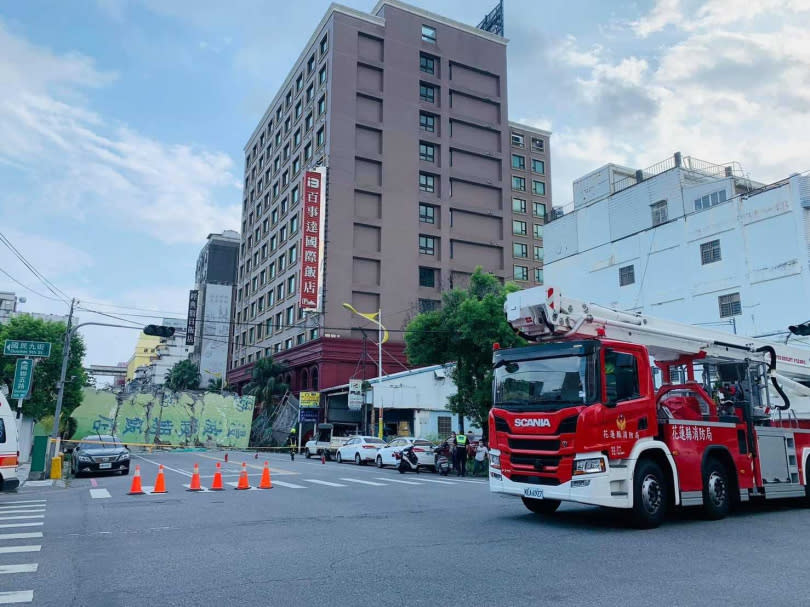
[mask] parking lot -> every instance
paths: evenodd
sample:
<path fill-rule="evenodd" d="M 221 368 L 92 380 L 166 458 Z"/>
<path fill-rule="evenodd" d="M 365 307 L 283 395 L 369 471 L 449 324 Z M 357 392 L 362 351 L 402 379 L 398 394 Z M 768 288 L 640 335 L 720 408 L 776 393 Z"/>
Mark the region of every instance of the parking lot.
<path fill-rule="evenodd" d="M 395 606 L 432 605 L 450 603 L 460 593 L 485 605 L 691 605 L 713 600 L 726 604 L 800 605 L 808 593 L 803 527 L 808 512 L 791 503 L 747 508 L 724 521 L 706 522 L 693 513 L 677 514 L 659 530 L 637 531 L 626 525 L 621 515 L 603 509 L 564 505 L 552 519 L 531 515 L 519 501 L 489 494 L 484 479 L 461 479 L 430 474 L 399 474 L 395 469 L 311 460 L 279 453 L 255 459 L 253 453 L 230 453 L 226 464 L 222 452 L 210 452 L 134 454 L 132 463 L 140 465 L 145 489 L 153 485 L 160 464 L 164 465 L 167 494 L 128 495 L 132 476 L 95 476 L 67 480 L 64 487 L 29 485 L 0 499 L 0 518 L 23 516 L 0 524 L 39 523 L 34 526 L 3 529 L 12 537 L 0 537 L 0 573 L 0 605 L 6 596 L 40 605 L 205 605 L 209 604 L 335 606 L 376 601 Z M 273 490 L 234 490 L 243 461 L 247 464 L 251 486 L 257 486 L 265 458 L 270 462 Z M 223 466 L 225 491 L 187 492 L 195 462 L 199 465 L 203 487 L 210 487 L 217 461 Z M 777 562 L 788 585 L 778 601 L 768 597 L 774 574 L 767 564 Z"/>

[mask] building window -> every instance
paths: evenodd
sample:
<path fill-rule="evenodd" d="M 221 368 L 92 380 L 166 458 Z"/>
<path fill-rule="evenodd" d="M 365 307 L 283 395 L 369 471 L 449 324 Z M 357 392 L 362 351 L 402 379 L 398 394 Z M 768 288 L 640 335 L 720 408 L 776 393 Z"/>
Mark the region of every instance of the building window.
<path fill-rule="evenodd" d="M 418 309 L 419 313 L 424 313 L 434 311 L 439 309 L 442 303 L 438 300 L 418 298 Z"/>
<path fill-rule="evenodd" d="M 419 190 L 430 193 L 435 193 L 435 177 L 432 175 L 420 172 L 419 177 Z"/>
<path fill-rule="evenodd" d="M 306 102 L 308 103 L 313 99 L 314 93 L 314 85 L 310 85 L 307 89 L 306 94 Z"/>
<path fill-rule="evenodd" d="M 521 134 L 511 133 L 511 145 L 518 147 L 524 147 L 524 136 Z"/>
<path fill-rule="evenodd" d="M 546 196 L 546 186 L 545 182 L 536 180 L 532 180 L 532 190 L 533 194 L 541 196 Z"/>
<path fill-rule="evenodd" d="M 425 73 L 435 75 L 435 58 L 429 55 L 420 52 L 420 70 Z"/>
<path fill-rule="evenodd" d="M 519 220 L 513 220 L 513 234 L 518 235 L 527 236 L 527 222 Z"/>
<path fill-rule="evenodd" d="M 298 216 L 296 215 L 291 218 L 289 225 L 289 230 L 291 235 L 297 233 L 298 229 Z"/>
<path fill-rule="evenodd" d="M 435 116 L 420 111 L 420 128 L 425 131 L 433 133 L 435 130 Z"/>
<path fill-rule="evenodd" d="M 525 170 L 525 157 L 521 155 L 516 154 L 512 154 L 511 158 L 512 160 L 512 169 Z"/>
<path fill-rule="evenodd" d="M 546 207 L 544 203 L 537 202 L 533 202 L 532 204 L 533 212 L 533 216 L 541 218 L 545 218 L 546 211 Z"/>
<path fill-rule="evenodd" d="M 299 192 L 299 188 L 300 187 L 296 186 L 292 188 L 291 195 L 291 204 L 295 204 L 299 201 L 300 197 Z"/>
<path fill-rule="evenodd" d="M 727 200 L 725 188 L 722 190 L 716 191 L 698 198 L 694 200 L 695 211 L 704 210 L 721 203 Z"/>
<path fill-rule="evenodd" d="M 440 439 L 449 437 L 452 431 L 452 416 L 439 416 L 437 419 L 437 433 Z"/>
<path fill-rule="evenodd" d="M 709 242 L 701 244 L 700 247 L 701 259 L 702 265 L 713 263 L 721 260 L 720 240 L 714 240 Z"/>
<path fill-rule="evenodd" d="M 310 113 L 306 116 L 305 123 L 305 131 L 308 132 L 313 128 L 314 124 L 314 118 L 312 113 Z"/>
<path fill-rule="evenodd" d="M 319 72 L 318 79 L 319 84 L 322 85 L 326 83 L 326 79 L 327 73 L 326 66 L 323 66 Z"/>
<path fill-rule="evenodd" d="M 534 278 L 536 283 L 539 284 L 543 284 L 543 269 L 539 268 L 535 268 L 534 271 Z"/>
<path fill-rule="evenodd" d="M 518 258 L 528 258 L 528 245 L 523 243 L 519 243 L 515 242 L 517 243 L 513 243 L 513 257 Z"/>
<path fill-rule="evenodd" d="M 652 225 L 654 227 L 666 223 L 668 219 L 667 200 L 662 200 L 651 205 Z"/>
<path fill-rule="evenodd" d="M 297 260 L 297 245 L 293 245 L 290 249 L 288 254 L 289 260 L 290 265 L 294 264 Z"/>
<path fill-rule="evenodd" d="M 310 74 L 313 72 L 315 64 L 315 55 L 313 54 L 309 59 L 307 63 L 307 73 Z"/>
<path fill-rule="evenodd" d="M 419 221 L 424 223 L 435 224 L 435 206 L 419 203 Z"/>
<path fill-rule="evenodd" d="M 278 220 L 278 209 L 274 209 L 271 214 L 271 222 L 274 227 L 277 224 Z"/>
<path fill-rule="evenodd" d="M 312 145 L 313 144 L 309 143 L 305 146 L 304 151 L 304 157 L 305 161 L 311 159 L 312 157 Z"/>
<path fill-rule="evenodd" d="M 266 298 L 267 300 L 267 305 L 268 309 L 274 305 L 275 301 L 275 292 L 271 289 L 267 294 Z M 271 329 L 272 319 L 267 319 L 267 333 L 269 333 Z"/>
<path fill-rule="evenodd" d="M 423 267 L 419 267 L 419 286 L 424 287 L 435 288 L 435 271 L 433 268 Z"/>
<path fill-rule="evenodd" d="M 276 274 L 276 267 L 275 263 L 271 263 L 268 268 L 269 274 L 269 280 L 273 280 L 275 278 Z M 271 305 L 273 304 L 269 304 L 267 305 Z"/>
<path fill-rule="evenodd" d="M 433 163 L 435 159 L 435 147 L 433 144 L 425 143 L 420 142 L 419 147 L 419 156 L 421 160 L 428 162 Z"/>
<path fill-rule="evenodd" d="M 321 56 L 325 55 L 328 49 L 328 35 L 325 35 L 322 39 L 320 43 L 320 48 L 319 46 Z"/>
<path fill-rule="evenodd" d="M 528 267 L 524 266 L 514 265 L 513 268 L 513 276 L 514 280 L 523 281 L 528 281 Z"/>
<path fill-rule="evenodd" d="M 513 212 L 522 213 L 526 213 L 527 208 L 526 204 L 526 200 L 519 198 L 514 198 L 513 196 L 512 200 L 513 208 Z"/>
<path fill-rule="evenodd" d="M 542 246 L 534 245 L 533 248 L 533 257 L 535 261 L 543 261 L 544 257 L 544 250 Z"/>
<path fill-rule="evenodd" d="M 294 134 L 293 141 L 293 145 L 294 147 L 298 147 L 301 143 L 302 139 L 301 129 L 297 129 Z"/>
<path fill-rule="evenodd" d="M 434 86 L 422 83 L 420 83 L 419 92 L 420 100 L 426 102 L 431 103 L 435 103 L 435 97 L 436 89 Z"/>
<path fill-rule="evenodd" d="M 426 25 L 422 25 L 421 32 L 421 37 L 422 41 L 435 44 L 436 42 L 436 28 Z"/>
<path fill-rule="evenodd" d="M 434 237 L 419 235 L 419 253 L 427 255 L 435 255 L 435 243 L 436 239 Z"/>
<path fill-rule="evenodd" d="M 545 227 L 541 224 L 533 224 L 533 236 L 535 239 L 539 239 L 543 238 L 543 227 Z"/>
<path fill-rule="evenodd" d="M 292 90 L 291 90 L 287 93 L 285 101 L 286 107 L 290 107 L 292 100 Z"/>
<path fill-rule="evenodd" d="M 722 295 L 718 297 L 719 309 L 721 318 L 741 315 L 741 302 L 739 293 L 731 293 L 733 294 Z"/>
<path fill-rule="evenodd" d="M 300 101 L 296 104 L 295 109 L 295 119 L 297 120 L 302 115 L 303 109 L 302 102 Z"/>
<path fill-rule="evenodd" d="M 512 189 L 519 191 L 526 191 L 526 182 L 525 178 L 516 176 L 512 176 Z"/>
<path fill-rule="evenodd" d="M 295 293 L 296 285 L 296 275 L 293 275 L 287 278 L 287 290 L 290 295 Z"/>
<path fill-rule="evenodd" d="M 321 116 L 326 113 L 325 112 L 325 96 L 322 96 L 319 100 L 317 106 L 318 115 Z"/>
<path fill-rule="evenodd" d="M 531 138 L 532 146 L 532 150 L 538 152 L 544 152 L 545 150 L 544 140 L 539 138 Z"/>
<path fill-rule="evenodd" d="M 626 286 L 635 283 L 634 270 L 633 264 L 628 266 L 624 266 L 619 269 L 619 278 L 620 286 Z"/>
<path fill-rule="evenodd" d="M 532 159 L 532 171 L 539 174 L 545 174 L 545 164 L 543 160 Z"/>
<path fill-rule="evenodd" d="M 320 128 L 322 129 L 319 129 L 316 135 L 316 146 L 319 147 L 323 146 L 325 139 L 325 133 L 324 128 Z"/>

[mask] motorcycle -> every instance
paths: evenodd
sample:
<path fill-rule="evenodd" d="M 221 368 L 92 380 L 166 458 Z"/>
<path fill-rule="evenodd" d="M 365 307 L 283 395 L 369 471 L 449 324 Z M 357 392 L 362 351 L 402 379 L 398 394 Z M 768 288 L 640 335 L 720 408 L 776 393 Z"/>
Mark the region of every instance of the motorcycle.
<path fill-rule="evenodd" d="M 403 474 L 407 471 L 414 471 L 419 475 L 419 461 L 417 456 L 413 449 L 413 445 L 409 445 L 402 450 L 397 456 L 399 460 L 398 469 L 401 474 Z"/>
<path fill-rule="evenodd" d="M 451 464 L 448 456 L 449 454 L 449 447 L 446 443 L 442 445 L 434 448 L 434 453 L 435 469 L 441 476 L 447 476 L 451 469 Z"/>

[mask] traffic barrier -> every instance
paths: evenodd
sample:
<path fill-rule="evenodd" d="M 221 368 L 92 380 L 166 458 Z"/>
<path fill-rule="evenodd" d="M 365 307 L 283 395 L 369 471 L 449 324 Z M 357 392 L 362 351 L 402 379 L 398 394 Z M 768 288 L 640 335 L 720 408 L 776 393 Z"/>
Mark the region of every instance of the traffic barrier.
<path fill-rule="evenodd" d="M 271 489 L 272 485 L 268 461 L 265 461 L 261 479 L 259 486 L 259 489 Z"/>
<path fill-rule="evenodd" d="M 131 495 L 141 495 L 145 494 L 142 488 L 141 481 L 141 477 L 140 466 L 136 464 L 135 468 L 135 472 L 132 481 L 131 488 L 128 494 Z"/>
<path fill-rule="evenodd" d="M 216 461 L 216 469 L 210 490 L 213 491 L 220 491 L 224 490 L 221 469 L 221 463 Z"/>
<path fill-rule="evenodd" d="M 197 492 L 202 491 L 200 480 L 199 468 L 197 463 L 195 463 L 193 472 L 188 490 L 189 491 Z"/>
<path fill-rule="evenodd" d="M 246 462 L 243 462 L 237 487 L 235 488 L 238 490 L 247 490 L 251 488 L 249 484 Z"/>
<path fill-rule="evenodd" d="M 50 480 L 58 480 L 62 479 L 62 460 L 61 456 L 57 456 L 52 458 L 50 471 Z"/>
<path fill-rule="evenodd" d="M 158 473 L 152 493 L 159 494 L 164 493 L 168 493 L 165 487 L 164 466 L 161 464 L 158 469 Z"/>

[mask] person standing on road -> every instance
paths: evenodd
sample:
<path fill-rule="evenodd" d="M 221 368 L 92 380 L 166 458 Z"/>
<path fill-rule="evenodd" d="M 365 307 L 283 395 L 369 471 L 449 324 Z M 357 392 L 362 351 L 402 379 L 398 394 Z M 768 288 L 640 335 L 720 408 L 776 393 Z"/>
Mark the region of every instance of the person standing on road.
<path fill-rule="evenodd" d="M 468 439 L 466 435 L 462 433 L 456 435 L 456 450 L 455 450 L 457 461 L 457 476 L 466 476 L 467 447 L 468 443 Z"/>
<path fill-rule="evenodd" d="M 452 431 L 450 436 L 447 442 L 449 445 L 450 454 L 450 458 L 452 463 L 452 469 L 457 472 L 458 470 L 457 448 L 456 443 L 456 432 Z"/>
<path fill-rule="evenodd" d="M 475 452 L 475 459 L 474 464 L 473 475 L 477 475 L 479 471 L 484 470 L 484 463 L 488 454 L 488 450 L 483 438 L 479 442 Z"/>
<path fill-rule="evenodd" d="M 294 461 L 296 446 L 296 428 L 293 427 L 290 432 L 289 443 L 289 449 L 291 461 Z"/>

